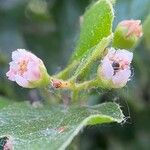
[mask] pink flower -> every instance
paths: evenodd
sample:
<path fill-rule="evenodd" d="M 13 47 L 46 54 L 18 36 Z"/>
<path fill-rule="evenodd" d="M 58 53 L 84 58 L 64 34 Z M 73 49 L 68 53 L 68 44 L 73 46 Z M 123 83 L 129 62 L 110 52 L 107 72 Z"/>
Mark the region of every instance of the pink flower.
<path fill-rule="evenodd" d="M 45 85 L 48 83 L 49 77 L 47 73 L 47 71 L 41 59 L 40 59 L 36 56 L 30 52 L 25 50 L 26 49 L 18 49 L 12 53 L 12 62 L 9 63 L 10 67 L 10 69 L 6 74 L 9 80 L 14 81 L 16 81 L 18 85 L 19 85 L 26 88 L 33 88 L 38 87 L 44 85 Z"/>
<path fill-rule="evenodd" d="M 11 137 L 4 137 L 6 141 L 5 142 L 4 147 L 3 145 L 3 150 L 13 150 L 13 141 Z"/>
<path fill-rule="evenodd" d="M 131 35 L 136 35 L 138 38 L 142 36 L 143 34 L 142 29 L 141 20 L 125 20 L 121 22 L 120 21 L 119 26 L 123 26 L 122 27 L 127 29 L 127 34 L 126 35 L 127 37 Z"/>
<path fill-rule="evenodd" d="M 133 53 L 126 50 L 115 50 L 114 48 L 110 48 L 107 55 L 106 55 L 102 61 L 102 63 L 100 67 L 99 72 L 98 72 L 101 79 L 102 80 L 109 81 L 113 88 L 119 88 L 125 86 L 127 82 L 130 78 L 131 74 L 130 65 L 131 62 L 133 57 Z M 110 86 L 109 84 L 108 86 Z"/>

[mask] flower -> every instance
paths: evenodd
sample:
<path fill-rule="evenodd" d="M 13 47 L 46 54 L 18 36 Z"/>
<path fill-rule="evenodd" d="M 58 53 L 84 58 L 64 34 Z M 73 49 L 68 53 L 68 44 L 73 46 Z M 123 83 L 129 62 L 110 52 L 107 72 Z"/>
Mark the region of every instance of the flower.
<path fill-rule="evenodd" d="M 13 150 L 13 141 L 11 137 L 5 137 L 1 138 L 4 140 L 3 150 Z"/>
<path fill-rule="evenodd" d="M 142 30 L 142 25 L 139 24 L 141 24 L 141 20 L 125 20 L 121 22 L 120 21 L 119 25 L 126 29 L 127 29 L 126 37 L 127 36 L 128 37 L 132 35 L 136 35 L 137 37 L 141 37 L 143 35 Z"/>
<path fill-rule="evenodd" d="M 125 21 L 121 21 L 118 25 L 114 33 L 113 46 L 114 48 L 125 49 L 132 49 L 132 51 L 134 47 L 135 47 L 138 42 L 139 38 L 143 35 L 142 29 L 141 20 L 123 20 Z"/>
<path fill-rule="evenodd" d="M 10 67 L 9 71 L 6 74 L 9 80 L 14 81 L 16 81 L 18 85 L 19 85 L 26 88 L 32 88 L 44 86 L 48 84 L 49 82 L 49 76 L 45 67 L 41 59 L 40 59 L 36 56 L 30 52 L 25 50 L 26 49 L 18 49 L 13 52 L 12 53 L 12 62 L 9 63 Z"/>
<path fill-rule="evenodd" d="M 100 77 L 101 81 L 107 85 L 105 86 L 116 88 L 120 88 L 126 85 L 126 84 L 130 79 L 131 73 L 130 64 L 132 60 L 133 56 L 133 53 L 123 49 L 121 50 L 115 50 L 114 48 L 110 48 L 108 51 L 108 54 L 104 57 L 98 71 L 98 76 Z"/>

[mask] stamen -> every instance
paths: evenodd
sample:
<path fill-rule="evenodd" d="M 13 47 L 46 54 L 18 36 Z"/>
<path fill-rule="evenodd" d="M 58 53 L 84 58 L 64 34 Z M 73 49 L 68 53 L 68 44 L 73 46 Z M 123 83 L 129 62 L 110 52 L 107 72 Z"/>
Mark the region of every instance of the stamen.
<path fill-rule="evenodd" d="M 27 66 L 28 62 L 25 60 L 22 61 L 18 63 L 19 67 L 19 71 L 18 69 L 20 75 L 23 75 L 27 70 Z"/>

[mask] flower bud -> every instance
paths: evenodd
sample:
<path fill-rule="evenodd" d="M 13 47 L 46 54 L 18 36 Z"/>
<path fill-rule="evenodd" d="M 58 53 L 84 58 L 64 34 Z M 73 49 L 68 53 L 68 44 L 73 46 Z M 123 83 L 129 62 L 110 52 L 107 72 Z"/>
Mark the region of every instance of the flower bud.
<path fill-rule="evenodd" d="M 9 63 L 10 67 L 10 69 L 6 74 L 9 80 L 14 81 L 19 85 L 26 88 L 33 88 L 45 86 L 49 84 L 49 76 L 46 69 L 44 64 L 43 61 L 36 56 L 30 52 L 25 50 L 26 49 L 18 49 L 12 53 L 12 62 Z"/>
<path fill-rule="evenodd" d="M 124 87 L 129 80 L 131 75 L 130 64 L 132 60 L 133 56 L 133 53 L 126 50 L 115 50 L 114 48 L 110 48 L 108 51 L 108 53 L 104 58 L 101 63 L 98 70 L 98 78 L 100 79 L 100 83 L 105 87 L 103 88 L 119 88 Z"/>
<path fill-rule="evenodd" d="M 140 37 L 143 35 L 141 21 L 139 20 L 125 20 L 121 22 L 120 22 L 117 27 L 114 33 L 113 46 L 114 48 L 127 49 L 131 49 L 135 47 Z"/>

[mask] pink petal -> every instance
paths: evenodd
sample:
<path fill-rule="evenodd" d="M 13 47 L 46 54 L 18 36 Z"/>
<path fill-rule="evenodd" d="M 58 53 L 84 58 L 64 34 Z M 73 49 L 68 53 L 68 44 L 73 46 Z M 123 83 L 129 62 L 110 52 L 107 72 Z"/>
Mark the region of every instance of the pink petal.
<path fill-rule="evenodd" d="M 115 86 L 117 87 L 121 87 L 125 86 L 131 75 L 131 70 L 129 69 L 125 70 L 122 70 L 118 72 L 113 76 L 112 80 Z"/>
<path fill-rule="evenodd" d="M 25 74 L 25 78 L 29 81 L 35 81 L 40 79 L 40 73 L 39 64 L 38 64 L 34 62 L 29 62 L 28 65 L 27 71 L 28 70 Z"/>
<path fill-rule="evenodd" d="M 18 49 L 12 52 L 12 59 L 13 61 L 17 61 L 19 59 L 23 56 L 25 56 L 26 52 L 26 50 L 22 49 Z"/>
<path fill-rule="evenodd" d="M 16 74 L 15 79 L 18 85 L 22 86 L 23 87 L 29 87 L 29 82 L 24 78 L 18 75 L 17 76 Z"/>
<path fill-rule="evenodd" d="M 10 66 L 10 70 L 6 73 L 6 77 L 7 76 L 9 80 L 14 81 L 15 81 L 15 76 L 17 72 L 17 68 L 18 68 L 16 64 L 14 62 L 10 62 L 9 64 Z"/>
<path fill-rule="evenodd" d="M 15 75 L 13 71 L 11 70 L 10 70 L 6 73 L 6 77 L 7 76 L 9 80 L 14 81 L 15 81 Z"/>
<path fill-rule="evenodd" d="M 31 61 L 33 61 L 37 63 L 39 63 L 40 59 L 36 56 L 30 52 L 28 52 L 28 57 L 29 57 Z"/>
<path fill-rule="evenodd" d="M 114 55 L 116 51 L 113 47 L 112 47 L 108 49 L 108 52 L 106 56 L 104 57 L 110 57 Z"/>
<path fill-rule="evenodd" d="M 132 25 L 132 26 L 136 25 L 140 25 L 141 24 L 141 20 L 136 20 L 130 19 L 132 20 L 124 20 L 119 23 L 119 24 L 123 26 L 128 27 Z"/>
<path fill-rule="evenodd" d="M 10 67 L 10 69 L 14 69 L 12 70 L 17 71 L 19 68 L 18 63 L 17 63 L 13 61 L 9 63 Z"/>
<path fill-rule="evenodd" d="M 143 34 L 142 27 L 143 26 L 139 24 L 141 24 L 141 20 L 125 20 L 121 22 L 120 21 L 119 25 L 127 29 L 128 29 L 127 36 L 133 35 L 134 33 L 137 37 L 141 37 Z"/>
<path fill-rule="evenodd" d="M 114 71 L 112 66 L 108 58 L 105 57 L 103 61 L 102 62 L 102 73 L 103 77 L 107 79 L 108 80 L 109 80 L 113 77 Z"/>
<path fill-rule="evenodd" d="M 130 64 L 133 58 L 133 53 L 126 50 L 117 50 L 115 54 L 115 58 L 116 57 L 120 59 L 125 60 Z"/>

